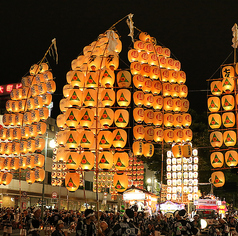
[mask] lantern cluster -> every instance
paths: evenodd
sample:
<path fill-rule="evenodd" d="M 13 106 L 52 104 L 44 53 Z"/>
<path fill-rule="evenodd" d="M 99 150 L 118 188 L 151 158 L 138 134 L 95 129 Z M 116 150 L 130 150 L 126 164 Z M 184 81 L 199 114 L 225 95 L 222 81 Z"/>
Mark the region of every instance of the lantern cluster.
<path fill-rule="evenodd" d="M 167 152 L 167 192 L 167 200 L 181 201 L 186 199 L 191 200 L 198 200 L 198 159 L 197 153 L 198 155 L 197 149 L 192 149 L 192 146 L 189 144 L 181 145 L 175 144 L 177 145 L 172 146 L 172 151 Z"/>
<path fill-rule="evenodd" d="M 186 80 L 186 75 L 184 71 L 181 71 L 181 65 L 179 61 L 170 57 L 170 50 L 156 44 L 154 38 L 143 32 L 139 36 L 139 40 L 134 43 L 134 48 L 128 51 L 128 58 L 131 63 L 130 69 L 133 76 L 133 82 L 135 89 L 133 96 L 133 99 L 135 106 L 133 113 L 135 124 L 133 131 L 134 137 L 133 150 L 134 156 L 139 156 L 143 155 L 148 158 L 152 156 L 154 152 L 153 142 L 160 143 L 164 140 L 167 143 L 181 143 L 190 142 L 192 139 L 192 132 L 189 128 L 192 121 L 191 115 L 187 113 L 189 108 L 189 102 L 186 98 L 188 94 L 188 89 L 185 84 Z"/>
<path fill-rule="evenodd" d="M 208 123 L 211 129 L 210 134 L 210 141 L 211 145 L 214 149 L 210 156 L 211 164 L 213 168 L 220 168 L 224 166 L 224 162 L 228 167 L 236 166 L 238 161 L 237 156 L 237 152 L 233 149 L 236 145 L 237 139 L 237 123 L 236 125 L 237 117 L 236 111 L 237 107 L 236 87 L 235 85 L 238 72 L 234 67 L 233 63 L 232 65 L 224 65 L 221 70 L 222 78 L 210 80 L 210 90 L 211 94 L 208 97 L 207 103 L 209 112 L 208 113 Z M 225 182 L 224 173 L 221 179 L 221 174 L 214 172 L 213 177 L 216 176 L 216 180 L 212 181 L 213 185 L 217 187 L 223 186 Z"/>
<path fill-rule="evenodd" d="M 66 77 L 67 83 L 63 89 L 64 98 L 60 102 L 60 110 L 63 112 L 57 118 L 57 126 L 61 129 L 57 135 L 57 142 L 58 146 L 56 156 L 56 161 L 60 164 L 65 165 L 67 174 L 72 173 L 76 179 L 72 179 L 73 185 L 78 186 L 75 182 L 80 183 L 79 176 L 75 174 L 78 170 L 87 171 L 94 169 L 103 172 L 99 174 L 100 183 L 98 187 L 98 191 L 102 191 L 106 186 L 114 186 L 116 190 L 120 192 L 125 190 L 127 185 L 127 176 L 122 173 L 120 181 L 125 180 L 120 187 L 117 182 L 115 187 L 112 182 L 114 171 L 124 171 L 128 166 L 129 159 L 128 155 L 125 151 L 125 147 L 127 143 L 127 134 L 126 130 L 129 120 L 129 113 L 127 109 L 131 101 L 131 93 L 129 88 L 131 84 L 131 74 L 127 71 L 117 70 L 119 65 L 119 54 L 122 48 L 122 44 L 116 32 L 110 30 L 105 33 L 100 35 L 96 41 L 83 48 L 83 55 L 81 55 L 71 63 L 72 70 L 67 73 Z M 71 191 L 76 191 L 76 187 L 72 188 L 65 183 L 66 187 Z"/>
<path fill-rule="evenodd" d="M 49 116 L 49 106 L 52 100 L 52 93 L 54 93 L 56 89 L 56 85 L 53 79 L 53 76 L 46 63 L 38 64 L 34 64 L 29 71 L 30 75 L 22 78 L 21 83 L 22 83 L 22 87 L 12 90 L 10 94 L 11 99 L 6 102 L 6 107 L 7 113 L 4 114 L 2 119 L 3 127 L 0 131 L 0 158 L 4 158 L 4 166 L 2 170 L 14 172 L 14 170 L 29 168 L 26 181 L 29 183 L 33 183 L 36 181 L 43 181 L 45 174 L 42 168 L 44 164 L 44 156 L 40 154 L 45 145 L 45 141 L 42 136 L 46 133 L 47 127 L 45 122 Z"/>

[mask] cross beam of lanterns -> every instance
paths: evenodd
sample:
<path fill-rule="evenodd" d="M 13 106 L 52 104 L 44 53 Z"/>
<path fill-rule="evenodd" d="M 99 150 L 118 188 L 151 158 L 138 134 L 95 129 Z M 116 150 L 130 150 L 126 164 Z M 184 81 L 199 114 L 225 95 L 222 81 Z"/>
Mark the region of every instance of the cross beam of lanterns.
<path fill-rule="evenodd" d="M 26 169 L 26 181 L 29 185 L 35 182 L 41 182 L 44 180 L 45 176 L 44 166 L 45 158 L 41 153 L 44 149 L 45 145 L 44 135 L 47 131 L 46 121 L 49 116 L 49 106 L 52 100 L 52 95 L 56 89 L 56 85 L 52 74 L 46 61 L 46 57 L 49 52 L 55 45 L 55 40 L 53 40 L 45 55 L 39 63 L 32 65 L 29 71 L 29 75 L 25 76 L 21 79 L 22 87 L 12 90 L 10 94 L 10 99 L 6 103 L 6 112 L 2 117 L 3 127 L 0 131 L 0 170 L 0 184 L 7 185 L 11 182 L 14 173 L 19 173 L 19 180 L 22 171 Z"/>
<path fill-rule="evenodd" d="M 210 159 L 212 167 L 216 170 L 220 170 L 212 173 L 211 180 L 212 184 L 216 187 L 222 187 L 225 183 L 225 178 L 224 174 L 221 170 L 225 168 L 225 166 L 232 167 L 236 167 L 238 162 L 237 147 L 237 106 L 237 86 L 238 64 L 230 64 L 228 65 L 222 65 L 221 70 L 222 78 L 209 80 L 208 79 L 211 93 L 208 97 L 207 103 L 209 111 L 208 114 L 208 121 L 209 125 L 212 130 L 210 130 L 210 142 L 213 149 L 211 152 Z"/>

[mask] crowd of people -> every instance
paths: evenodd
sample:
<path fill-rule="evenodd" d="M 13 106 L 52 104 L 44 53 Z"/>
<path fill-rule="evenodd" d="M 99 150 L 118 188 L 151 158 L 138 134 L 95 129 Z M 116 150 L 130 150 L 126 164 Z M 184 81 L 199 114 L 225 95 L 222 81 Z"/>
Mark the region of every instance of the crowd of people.
<path fill-rule="evenodd" d="M 201 231 L 201 222 L 199 216 L 195 214 L 193 217 L 188 217 L 186 210 L 182 210 L 176 211 L 170 216 L 162 214 L 161 212 L 151 215 L 144 211 L 137 211 L 133 208 L 125 209 L 123 208 L 119 213 L 103 211 L 96 212 L 91 209 L 87 209 L 83 212 L 75 211 L 45 209 L 42 215 L 41 208 L 30 208 L 20 212 L 19 208 L 15 209 L 6 208 L 0 210 L 0 221 L 3 232 L 3 236 L 11 236 L 13 229 L 20 229 L 20 236 L 37 236 L 42 235 L 43 230 L 45 236 L 93 236 L 97 235 L 102 236 L 113 236 L 117 235 L 126 236 L 126 235 L 131 236 L 137 235 L 146 236 L 150 235 L 154 236 L 161 235 L 200 235 Z M 229 236 L 238 235 L 238 226 L 236 218 L 234 214 L 230 213 L 223 219 L 217 215 L 213 219 L 213 224 L 209 226 L 206 235 L 218 236 L 216 235 Z"/>

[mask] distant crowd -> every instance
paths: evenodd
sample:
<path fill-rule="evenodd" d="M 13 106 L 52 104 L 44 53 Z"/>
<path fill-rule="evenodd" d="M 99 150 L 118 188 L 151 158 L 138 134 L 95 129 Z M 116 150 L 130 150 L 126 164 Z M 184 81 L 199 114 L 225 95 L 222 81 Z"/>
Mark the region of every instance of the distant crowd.
<path fill-rule="evenodd" d="M 19 236 L 39 236 L 43 234 L 47 236 L 92 236 L 96 235 L 103 236 L 113 236 L 118 235 L 127 236 L 125 235 L 132 236 L 137 235 L 146 236 L 150 235 L 154 236 L 161 235 L 200 235 L 202 232 L 201 222 L 199 216 L 195 214 L 192 218 L 189 218 L 185 210 L 175 211 L 173 215 L 167 216 L 159 212 L 150 216 L 146 211 L 138 211 L 134 208 L 125 209 L 122 205 L 122 209 L 118 213 L 103 211 L 96 212 L 91 209 L 87 209 L 83 212 L 75 211 L 45 209 L 42 218 L 41 208 L 29 208 L 20 213 L 19 209 L 4 208 L 0 209 L 0 223 L 3 236 L 11 236 L 14 229 L 20 229 Z M 216 235 L 229 236 L 238 235 L 238 226 L 236 216 L 234 213 L 230 213 L 223 219 L 217 215 L 213 217 L 212 224 L 208 226 L 206 233 L 207 235 L 218 236 Z"/>

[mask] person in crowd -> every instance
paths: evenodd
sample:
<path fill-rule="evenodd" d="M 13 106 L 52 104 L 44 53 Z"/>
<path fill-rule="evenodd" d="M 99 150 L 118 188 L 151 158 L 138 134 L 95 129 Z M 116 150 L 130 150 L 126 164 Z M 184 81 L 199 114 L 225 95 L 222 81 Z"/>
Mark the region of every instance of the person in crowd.
<path fill-rule="evenodd" d="M 2 218 L 3 226 L 3 236 L 8 236 L 6 235 L 10 236 L 12 233 L 12 225 L 14 220 L 14 216 L 10 208 L 7 208 L 6 214 L 4 214 Z"/>
<path fill-rule="evenodd" d="M 27 235 L 32 236 L 40 236 L 40 231 L 41 221 L 40 217 L 41 215 L 41 209 L 39 208 L 35 208 L 33 211 L 33 217 L 28 220 L 27 225 L 28 230 L 27 231 Z"/>
<path fill-rule="evenodd" d="M 59 220 L 56 225 L 56 229 L 52 234 L 52 236 L 66 236 L 63 230 L 64 226 L 64 222 L 61 220 Z"/>
<path fill-rule="evenodd" d="M 78 222 L 76 229 L 76 236 L 96 236 L 96 227 L 94 222 L 95 220 L 95 214 L 93 210 L 91 209 L 86 209 L 84 215 L 85 213 L 85 219 Z"/>

